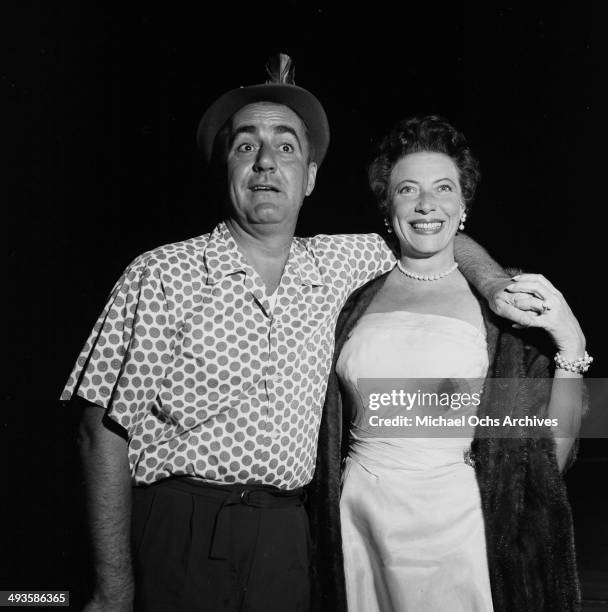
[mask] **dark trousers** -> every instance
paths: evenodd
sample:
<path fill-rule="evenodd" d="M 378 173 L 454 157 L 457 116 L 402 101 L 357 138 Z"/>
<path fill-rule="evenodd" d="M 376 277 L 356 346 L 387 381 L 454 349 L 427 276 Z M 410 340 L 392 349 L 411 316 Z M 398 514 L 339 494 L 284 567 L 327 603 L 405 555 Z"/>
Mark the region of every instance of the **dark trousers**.
<path fill-rule="evenodd" d="M 282 492 L 272 487 L 250 487 L 243 485 L 222 486 L 208 485 L 185 478 L 164 480 L 151 486 L 133 488 L 132 534 L 134 566 L 136 585 L 136 611 L 141 612 L 225 612 L 296 612 L 309 610 L 310 532 L 301 490 L 294 492 Z"/>

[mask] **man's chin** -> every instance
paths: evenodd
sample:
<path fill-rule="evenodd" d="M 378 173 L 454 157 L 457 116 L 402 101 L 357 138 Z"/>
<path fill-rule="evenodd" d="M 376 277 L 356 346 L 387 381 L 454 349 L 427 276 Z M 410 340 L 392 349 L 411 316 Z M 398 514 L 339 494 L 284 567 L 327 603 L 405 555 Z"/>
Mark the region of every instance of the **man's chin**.
<path fill-rule="evenodd" d="M 250 218 L 253 222 L 262 224 L 265 223 L 279 223 L 285 220 L 286 215 L 285 212 L 284 207 L 271 202 L 264 202 L 256 205 L 253 210 L 253 213 Z"/>

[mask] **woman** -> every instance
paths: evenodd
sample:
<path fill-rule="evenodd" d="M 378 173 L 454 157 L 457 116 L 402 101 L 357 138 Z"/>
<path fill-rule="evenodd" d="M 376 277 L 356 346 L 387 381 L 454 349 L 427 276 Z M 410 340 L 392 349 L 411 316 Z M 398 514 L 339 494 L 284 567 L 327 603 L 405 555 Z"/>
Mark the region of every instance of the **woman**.
<path fill-rule="evenodd" d="M 497 320 L 477 298 L 455 265 L 453 247 L 455 232 L 463 228 L 480 173 L 463 136 L 442 118 L 430 116 L 402 121 L 381 141 L 369 171 L 370 184 L 400 249 L 396 268 L 355 292 L 343 310 L 336 331 L 336 350 L 320 435 L 318 460 L 310 507 L 316 557 L 317 607 L 329 610 L 367 611 L 556 611 L 577 609 L 578 593 L 570 512 L 561 475 L 575 439 L 582 406 L 582 374 L 591 362 L 580 327 L 561 294 L 543 277 L 529 274 L 516 277 L 511 290 L 530 294 L 519 306 L 531 311 L 531 327 L 543 328 L 548 334 L 514 331 L 506 322 Z M 479 406 L 471 406 L 462 412 L 467 418 L 459 437 L 412 438 L 404 429 L 389 431 L 375 427 L 382 417 L 395 417 L 395 408 L 370 403 L 365 378 L 381 385 L 381 379 L 435 379 L 435 392 L 459 381 L 488 378 L 509 379 L 496 385 L 486 383 Z M 531 425 L 523 417 L 558 418 L 559 430 L 551 431 Z M 515 419 L 511 437 L 504 437 L 505 428 L 494 427 L 506 414 Z M 546 353 L 556 352 L 554 373 Z"/>

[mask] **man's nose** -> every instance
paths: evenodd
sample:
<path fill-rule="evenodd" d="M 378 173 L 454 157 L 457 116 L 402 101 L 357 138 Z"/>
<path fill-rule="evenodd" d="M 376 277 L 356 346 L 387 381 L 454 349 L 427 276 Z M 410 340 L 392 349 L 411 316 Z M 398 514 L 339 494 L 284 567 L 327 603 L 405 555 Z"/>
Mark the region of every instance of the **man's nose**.
<path fill-rule="evenodd" d="M 422 192 L 419 197 L 415 208 L 416 212 L 427 213 L 435 209 L 435 205 L 433 196 L 425 192 Z"/>
<path fill-rule="evenodd" d="M 262 144 L 259 149 L 256 157 L 254 163 L 254 169 L 257 171 L 270 171 L 275 169 L 275 161 L 274 154 L 271 147 L 265 144 Z"/>

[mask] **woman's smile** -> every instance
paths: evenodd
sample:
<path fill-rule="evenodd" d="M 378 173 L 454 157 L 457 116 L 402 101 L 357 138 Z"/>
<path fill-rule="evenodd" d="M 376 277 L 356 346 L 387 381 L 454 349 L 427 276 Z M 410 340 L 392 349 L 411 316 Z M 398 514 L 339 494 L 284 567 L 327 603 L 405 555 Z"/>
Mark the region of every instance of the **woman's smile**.
<path fill-rule="evenodd" d="M 409 224 L 414 232 L 418 234 L 427 235 L 433 235 L 439 233 L 443 229 L 444 225 L 444 221 L 437 219 L 426 219 L 424 220 L 418 220 L 410 221 Z"/>

